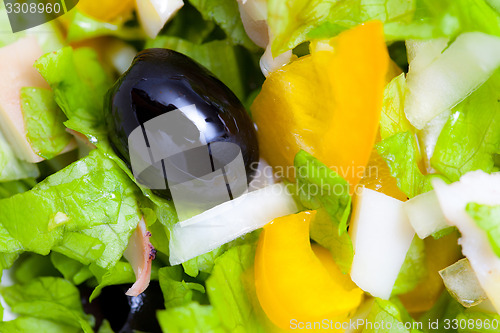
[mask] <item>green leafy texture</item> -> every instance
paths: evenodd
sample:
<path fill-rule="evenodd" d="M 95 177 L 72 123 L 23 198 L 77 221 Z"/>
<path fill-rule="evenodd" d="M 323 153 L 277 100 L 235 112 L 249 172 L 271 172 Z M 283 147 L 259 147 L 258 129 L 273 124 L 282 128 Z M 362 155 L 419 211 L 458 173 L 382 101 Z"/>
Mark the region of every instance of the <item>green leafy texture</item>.
<path fill-rule="evenodd" d="M 407 253 L 403 264 L 399 273 L 392 291 L 392 295 L 396 295 L 406 293 L 412 290 L 424 279 L 428 276 L 428 271 L 426 263 L 425 245 L 423 240 L 416 236 L 415 236 Z"/>
<path fill-rule="evenodd" d="M 15 263 L 12 269 L 12 275 L 14 279 L 17 283 L 24 284 L 28 283 L 32 280 L 39 277 L 48 276 L 53 276 L 57 277 L 61 275 L 59 273 L 50 262 L 50 258 L 46 256 L 42 256 L 37 254 L 28 253 L 22 255 Z"/>
<path fill-rule="evenodd" d="M 400 302 L 396 299 L 384 300 L 376 298 L 371 310 L 366 319 L 366 325 L 362 332 L 365 333 L 415 333 L 422 332 L 415 327 L 413 329 L 409 330 L 403 327 L 402 324 L 407 323 L 413 323 L 413 321 Z M 379 329 L 374 324 L 379 323 Z M 384 325 L 380 325 L 382 322 L 384 322 Z M 388 328 L 389 324 L 392 327 Z"/>
<path fill-rule="evenodd" d="M 36 180 L 28 178 L 29 179 L 23 179 L 23 180 L 0 183 L 0 199 L 7 198 L 11 196 L 16 194 L 25 192 L 29 190 L 34 186 L 36 185 Z"/>
<path fill-rule="evenodd" d="M 255 253 L 255 244 L 248 244 L 237 246 L 230 249 L 217 259 L 210 278 L 206 282 L 206 288 L 211 304 L 220 318 L 222 325 L 230 332 L 264 332 L 266 327 L 263 325 L 267 320 L 263 312 L 260 308 L 255 291 L 253 275 L 253 265 Z"/>
<path fill-rule="evenodd" d="M 85 333 L 93 333 L 92 327 L 94 323 L 93 317 L 85 314 L 83 310 L 78 289 L 68 281 L 60 278 L 50 277 L 42 277 L 30 281 L 29 283 L 22 285 L 17 284 L 10 287 L 5 287 L 1 289 L 1 293 L 5 301 L 10 307 L 12 312 L 17 313 L 23 316 L 29 316 L 41 319 L 49 320 L 73 327 L 81 327 Z"/>
<path fill-rule="evenodd" d="M 38 59 L 35 66 L 53 90 L 55 95 L 55 100 L 67 117 L 70 125 L 75 125 L 79 128 L 92 129 L 92 128 L 99 129 L 104 125 L 104 119 L 103 106 L 104 96 L 112 82 L 101 64 L 99 63 L 97 53 L 93 50 L 89 48 L 82 48 L 74 50 L 70 47 L 66 47 L 55 52 L 47 54 Z"/>
<path fill-rule="evenodd" d="M 212 271 L 214 265 L 214 261 L 227 250 L 228 246 L 225 244 L 209 252 L 196 257 L 189 260 L 183 263 L 182 264 L 183 269 L 189 276 L 193 277 L 197 277 L 200 272 L 209 273 Z"/>
<path fill-rule="evenodd" d="M 87 156 L 44 180 L 29 191 L 0 201 L 0 241 L 0 252 L 11 252 L 21 250 L 30 251 L 44 255 L 53 249 L 85 264 L 94 262 L 103 267 L 113 266 L 120 258 L 127 245 L 130 236 L 140 219 L 140 211 L 136 199 L 137 189 L 130 180 L 112 161 L 105 157 L 95 149 Z"/>
<path fill-rule="evenodd" d="M 293 48 L 303 42 L 307 40 L 307 34 L 314 28 L 325 22 L 329 17 L 329 13 L 335 6 L 338 1 L 334 0 L 329 0 L 325 1 L 319 0 L 303 0 L 290 2 L 277 0 L 270 0 L 267 2 L 268 12 L 268 24 L 272 41 L 271 51 L 273 55 L 276 56 Z"/>
<path fill-rule="evenodd" d="M 86 15 L 77 9 L 72 9 L 71 12 L 68 26 L 67 37 L 67 42 L 76 42 L 92 38 L 104 36 L 114 36 L 126 40 L 140 40 L 146 37 L 142 29 L 137 26 L 126 26 L 123 21 L 111 22 L 103 22 Z"/>
<path fill-rule="evenodd" d="M 413 0 L 409 1 L 391 0 L 357 0 L 353 1 L 337 1 L 334 6 L 331 6 L 329 15 L 320 22 L 313 25 L 308 34 L 302 39 L 323 39 L 330 38 L 349 28 L 370 20 L 379 20 L 384 22 L 384 31 L 386 40 L 391 41 L 411 39 L 426 39 L 442 37 L 455 37 L 461 33 L 471 31 L 479 31 L 496 35 L 500 35 L 500 18 L 497 12 L 483 0 L 443 0 L 438 2 L 431 0 Z"/>
<path fill-rule="evenodd" d="M 50 256 L 50 260 L 53 265 L 63 276 L 67 280 L 72 282 L 73 284 L 78 285 L 91 278 L 93 275 L 88 266 L 86 266 L 75 260 L 67 257 L 66 256 L 56 252 L 52 252 Z"/>
<path fill-rule="evenodd" d="M 11 333 L 27 333 L 31 332 L 44 333 L 80 333 L 82 332 L 81 328 L 67 325 L 48 320 L 31 317 L 22 316 L 13 320 L 5 322 L 0 322 L 0 332 Z"/>
<path fill-rule="evenodd" d="M 173 266 L 169 267 L 164 267 L 159 270 L 159 283 L 163 294 L 165 309 L 188 305 L 192 302 L 194 298 L 200 298 L 201 294 L 205 294 L 205 289 L 201 284 L 190 282 L 186 282 L 183 278 L 183 269 L 179 266 Z"/>
<path fill-rule="evenodd" d="M 348 272 L 352 263 L 353 253 L 352 241 L 346 232 L 348 219 L 351 207 L 351 197 L 349 193 L 349 184 L 339 175 L 311 155 L 306 152 L 301 150 L 295 157 L 294 164 L 296 172 L 297 188 L 301 204 L 307 208 L 318 210 L 318 214 L 312 222 L 310 229 L 310 234 L 312 239 L 324 247 L 330 250 L 337 264 L 343 272 Z"/>
<path fill-rule="evenodd" d="M 494 154 L 500 153 L 500 71 L 497 71 L 489 80 L 453 109 L 453 113 L 445 125 L 438 139 L 431 161 L 433 167 L 452 181 L 458 181 L 462 175 L 470 171 L 479 170 L 490 172 L 494 170 Z"/>
<path fill-rule="evenodd" d="M 413 127 L 408 121 L 404 112 L 404 98 L 406 86 L 406 82 L 404 72 L 398 76 L 392 79 L 390 83 L 386 85 L 384 92 L 384 96 L 380 122 L 380 134 L 382 139 L 384 139 L 400 132 L 413 131 Z"/>
<path fill-rule="evenodd" d="M 67 119 L 54 100 L 54 95 L 51 90 L 40 88 L 33 88 L 25 87 L 21 89 L 21 103 L 23 115 L 28 141 L 36 154 L 46 159 L 50 159 L 56 156 L 69 144 L 73 137 L 67 132 L 63 123 Z"/>
<path fill-rule="evenodd" d="M 349 186 L 348 182 L 335 172 L 305 151 L 301 150 L 295 155 L 294 164 L 299 191 L 300 200 L 303 205 L 310 209 L 316 209 L 322 207 L 326 210 L 332 219 L 339 227 L 339 235 L 347 231 L 347 225 L 348 215 L 351 205 L 351 197 L 349 193 Z"/>
<path fill-rule="evenodd" d="M 478 311 L 474 311 L 474 309 L 467 309 L 459 314 L 456 318 L 457 322 L 459 326 L 458 333 L 494 333 L 498 332 L 498 328 L 500 323 L 500 315 L 492 313 L 487 313 Z M 488 326 L 486 325 L 488 322 Z"/>
<path fill-rule="evenodd" d="M 212 20 L 219 25 L 234 45 L 241 45 L 252 51 L 259 49 L 250 39 L 245 32 L 240 16 L 237 2 L 232 0 L 191 0 L 190 2 L 202 15 L 205 20 Z"/>
<path fill-rule="evenodd" d="M 168 310 L 157 311 L 157 317 L 163 332 L 180 332 L 187 333 L 191 332 L 196 333 L 223 333 L 227 332 L 221 325 L 220 319 L 212 306 L 208 305 L 201 305 L 195 302 L 193 302 L 185 306 L 167 309 Z"/>
<path fill-rule="evenodd" d="M 474 220 L 479 227 L 486 232 L 490 244 L 493 250 L 498 257 L 500 257 L 500 206 L 493 206 L 483 205 L 475 203 L 469 203 L 466 207 L 467 212 Z"/>
<path fill-rule="evenodd" d="M 251 244 L 255 243 L 258 239 L 261 231 L 261 228 L 257 230 L 252 232 L 244 235 L 209 252 L 196 257 L 189 260 L 183 263 L 182 264 L 185 273 L 192 277 L 196 277 L 202 279 L 199 275 L 199 273 L 203 273 L 206 275 L 211 273 L 215 263 L 215 260 L 220 256 L 226 251 L 234 246 L 238 246 L 246 244 Z"/>
<path fill-rule="evenodd" d="M 434 177 L 444 178 L 437 175 L 423 175 L 418 166 L 421 157 L 415 137 L 411 132 L 400 132 L 389 137 L 376 144 L 376 149 L 380 156 L 384 158 L 390 169 L 391 176 L 396 178 L 398 187 L 410 198 L 412 198 L 419 194 L 424 193 L 432 189 L 431 180 Z"/>
<path fill-rule="evenodd" d="M 275 56 L 295 47 L 306 40 L 330 38 L 345 30 L 370 20 L 380 20 L 387 23 L 394 22 L 410 22 L 415 11 L 415 0 L 408 1 L 392 0 L 364 0 L 342 1 L 330 0 L 326 1 L 314 0 L 302 0 L 291 3 L 277 0 L 269 0 L 268 5 L 268 22 L 272 37 L 272 52 Z"/>
<path fill-rule="evenodd" d="M 1 271 L 4 269 L 9 269 L 14 263 L 17 259 L 18 259 L 19 255 L 18 253 L 0 253 L 0 279 L 1 277 Z"/>
<path fill-rule="evenodd" d="M 90 270 L 96 279 L 98 284 L 90 296 L 89 301 L 90 302 L 100 295 L 103 288 L 108 286 L 122 284 L 129 284 L 134 283 L 136 279 L 134 271 L 132 267 L 128 262 L 122 261 L 118 261 L 113 267 L 105 269 L 94 264 L 89 265 Z M 151 280 L 158 280 L 158 267 L 153 260 L 153 264 L 151 270 Z"/>
<path fill-rule="evenodd" d="M 456 318 L 458 314 L 464 310 L 464 307 L 459 304 L 446 290 L 444 290 L 432 308 L 421 316 L 419 321 L 423 323 L 423 328 L 425 332 L 434 333 L 450 333 L 457 332 L 457 330 L 450 329 L 449 327 L 445 327 L 445 320 L 452 320 Z"/>
<path fill-rule="evenodd" d="M 108 320 L 103 320 L 99 328 L 98 333 L 114 333 Z"/>
<path fill-rule="evenodd" d="M 189 2 L 184 2 L 184 5 L 175 16 L 162 30 L 162 35 L 178 37 L 196 44 L 200 44 L 207 41 L 207 39 L 216 26 L 213 20 L 204 20 L 200 12 L 193 7 Z"/>
<path fill-rule="evenodd" d="M 131 266 L 128 262 L 118 261 L 115 266 L 109 269 L 104 269 L 96 265 L 90 265 L 89 268 L 92 273 L 97 279 L 98 285 L 94 290 L 89 299 L 89 303 L 101 294 L 100 293 L 104 287 L 113 285 L 131 283 L 135 282 L 135 275 L 133 270 Z"/>
<path fill-rule="evenodd" d="M 148 42 L 145 48 L 166 48 L 174 50 L 184 54 L 195 60 L 208 69 L 234 92 L 237 97 L 241 100 L 245 97 L 245 88 L 243 79 L 239 64 L 241 51 L 236 47 L 227 41 L 217 40 L 202 44 L 195 44 L 179 38 L 173 37 L 161 36 Z M 221 61 L 221 54 L 224 54 L 224 61 Z"/>
<path fill-rule="evenodd" d="M 4 136 L 0 130 L 0 182 L 4 182 L 17 180 L 27 178 L 35 178 L 39 176 L 39 172 L 38 167 L 34 164 L 19 160 L 12 149 Z M 0 189 L 0 196 L 1 194 L 1 187 Z"/>

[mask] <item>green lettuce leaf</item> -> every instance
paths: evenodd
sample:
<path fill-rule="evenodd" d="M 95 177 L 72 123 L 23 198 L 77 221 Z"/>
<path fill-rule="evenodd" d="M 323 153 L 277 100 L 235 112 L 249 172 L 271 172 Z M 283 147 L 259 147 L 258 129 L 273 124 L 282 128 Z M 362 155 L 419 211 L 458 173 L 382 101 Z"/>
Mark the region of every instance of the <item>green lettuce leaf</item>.
<path fill-rule="evenodd" d="M 218 316 L 223 326 L 229 332 L 265 332 L 267 326 L 265 326 L 268 320 L 258 304 L 253 279 L 253 265 L 255 253 L 255 244 L 248 244 L 237 246 L 230 249 L 217 259 L 211 275 L 206 282 L 206 288 L 210 302 Z"/>
<path fill-rule="evenodd" d="M 395 134 L 387 138 L 376 144 L 376 149 L 380 156 L 384 158 L 390 169 L 391 175 L 396 178 L 398 187 L 410 198 L 412 198 L 419 194 L 426 192 L 432 189 L 431 180 L 434 177 L 441 177 L 437 175 L 423 175 L 419 168 L 418 164 L 421 158 L 417 143 L 414 135 L 409 131 Z"/>
<path fill-rule="evenodd" d="M 436 302 L 430 310 L 423 314 L 419 321 L 423 323 L 423 328 L 425 332 L 434 333 L 451 333 L 458 331 L 455 329 L 450 329 L 450 325 L 446 325 L 447 321 L 449 323 L 454 319 L 464 310 L 464 307 L 459 303 L 449 294 L 447 290 L 444 290 Z"/>
<path fill-rule="evenodd" d="M 55 52 L 44 55 L 34 65 L 48 83 L 54 92 L 57 103 L 69 120 L 67 126 L 76 130 L 79 130 L 71 126 L 96 131 L 104 126 L 104 115 L 103 108 L 104 96 L 112 82 L 110 78 L 98 60 L 97 54 L 94 50 L 87 48 L 82 48 L 74 50 L 70 47 L 66 47 Z"/>
<path fill-rule="evenodd" d="M 0 279 L 1 277 L 1 271 L 4 269 L 9 269 L 14 263 L 17 259 L 18 259 L 19 255 L 18 253 L 0 253 Z"/>
<path fill-rule="evenodd" d="M 130 264 L 122 261 L 118 261 L 112 268 L 108 269 L 104 269 L 96 265 L 90 265 L 89 268 L 93 275 L 96 277 L 98 284 L 92 293 L 88 301 L 91 302 L 97 297 L 98 297 L 104 287 L 113 285 L 131 283 L 135 282 L 135 275 L 133 270 Z"/>
<path fill-rule="evenodd" d="M 163 295 L 165 308 L 168 309 L 188 305 L 195 299 L 201 298 L 201 294 L 205 294 L 205 288 L 200 284 L 192 282 L 186 282 L 183 278 L 183 269 L 179 266 L 172 266 L 170 267 L 164 267 L 159 270 L 159 282 Z"/>
<path fill-rule="evenodd" d="M 99 328 L 98 333 L 114 333 L 108 320 L 103 320 Z"/>
<path fill-rule="evenodd" d="M 255 243 L 258 239 L 261 229 L 252 232 L 244 235 L 231 242 L 225 244 L 209 252 L 196 257 L 189 260 L 183 263 L 182 264 L 185 273 L 192 277 L 197 277 L 200 279 L 204 278 L 198 274 L 205 276 L 211 273 L 215 263 L 215 260 L 232 247 L 247 244 L 251 244 Z"/>
<path fill-rule="evenodd" d="M 29 163 L 18 159 L 8 142 L 0 130 L 0 182 L 4 182 L 18 180 L 26 178 L 34 178 L 38 177 L 40 173 L 36 164 Z M 1 188 L 0 190 L 0 198 L 1 196 Z"/>
<path fill-rule="evenodd" d="M 392 291 L 392 295 L 396 295 L 406 293 L 414 289 L 422 280 L 428 276 L 428 271 L 426 263 L 426 254 L 424 241 L 417 236 L 415 236 L 407 253 L 403 264 L 399 273 Z"/>
<path fill-rule="evenodd" d="M 290 2 L 277 0 L 270 0 L 267 2 L 268 12 L 268 24 L 272 39 L 272 44 L 271 49 L 274 57 L 293 48 L 303 42 L 307 39 L 307 34 L 314 28 L 325 22 L 329 17 L 329 13 L 339 1 L 333 0 L 321 1 L 323 0 L 302 0 Z"/>
<path fill-rule="evenodd" d="M 76 327 L 59 323 L 53 321 L 31 317 L 22 316 L 13 320 L 5 322 L 0 322 L 0 332 L 17 333 L 26 333 L 30 332 L 45 333 L 81 333 L 82 331 L 81 327 Z"/>
<path fill-rule="evenodd" d="M 496 255 L 500 258 L 500 206 L 493 206 L 483 205 L 475 203 L 469 203 L 466 207 L 467 212 L 474 220 L 479 227 L 487 233 L 488 239 L 491 246 Z"/>
<path fill-rule="evenodd" d="M 16 194 L 25 192 L 29 190 L 34 186 L 36 185 L 36 181 L 33 179 L 31 179 L 27 178 L 29 179 L 18 180 L 20 181 L 15 181 L 0 183 L 0 199 L 7 198 L 11 196 Z"/>
<path fill-rule="evenodd" d="M 239 64 L 242 51 L 227 41 L 219 40 L 209 42 L 202 44 L 195 44 L 179 38 L 173 37 L 161 36 L 148 42 L 145 48 L 166 48 L 174 50 L 187 55 L 201 64 L 211 71 L 218 78 L 230 88 L 240 100 L 244 99 L 246 92 L 242 72 Z M 224 54 L 224 61 L 221 61 L 221 54 Z"/>
<path fill-rule="evenodd" d="M 414 321 L 406 311 L 401 303 L 395 298 L 388 300 L 384 300 L 376 298 L 369 314 L 366 319 L 366 325 L 362 332 L 365 333 L 416 333 L 423 332 L 419 329 L 424 326 Z M 378 328 L 373 324 L 378 323 L 379 325 L 383 322 L 384 324 Z M 411 329 L 407 329 L 401 324 L 406 324 Z"/>
<path fill-rule="evenodd" d="M 205 20 L 212 20 L 219 25 L 234 45 L 241 45 L 252 51 L 258 50 L 258 47 L 250 40 L 245 31 L 240 16 L 237 2 L 230 0 L 191 0 L 190 2 L 202 15 Z"/>
<path fill-rule="evenodd" d="M 118 261 L 127 245 L 130 236 L 140 219 L 140 210 L 137 203 L 137 189 L 127 176 L 111 161 L 95 149 L 87 156 L 44 180 L 30 191 L 0 200 L 0 239 L 5 238 L 5 242 L 0 243 L 0 251 L 11 252 L 21 250 L 44 254 L 53 249 L 85 264 L 94 262 L 103 267 L 111 267 Z"/>
<path fill-rule="evenodd" d="M 88 266 L 84 265 L 76 260 L 66 257 L 66 256 L 56 252 L 52 252 L 50 255 L 50 260 L 53 265 L 63 276 L 67 280 L 72 282 L 73 284 L 78 285 L 91 278 L 93 275 Z"/>
<path fill-rule="evenodd" d="M 412 0 L 408 1 L 388 0 L 321 1 L 309 0 L 294 1 L 293 5 L 277 0 L 269 0 L 268 5 L 269 26 L 273 37 L 272 46 L 273 55 L 277 55 L 295 47 L 305 41 L 313 39 L 325 39 L 333 37 L 343 31 L 370 20 L 379 20 L 384 22 L 384 31 L 386 40 L 393 41 L 411 39 L 426 39 L 442 37 L 455 37 L 460 33 L 471 31 L 479 31 L 495 35 L 500 35 L 500 16 L 485 0 L 444 0 L 440 1 L 426 0 Z"/>
<path fill-rule="evenodd" d="M 195 302 L 194 302 L 182 307 L 177 307 L 157 312 L 157 317 L 163 332 L 195 332 L 218 333 L 223 333 L 227 332 L 221 325 L 220 319 L 214 309 L 211 305 L 201 305 Z"/>
<path fill-rule="evenodd" d="M 294 164 L 296 172 L 297 184 L 297 191 L 302 205 L 309 209 L 314 209 L 318 211 L 317 215 L 311 224 L 310 231 L 311 238 L 324 247 L 330 250 L 337 264 L 343 272 L 348 272 L 352 263 L 353 253 L 352 241 L 346 232 L 348 219 L 351 208 L 351 197 L 349 193 L 349 184 L 342 177 L 309 154 L 301 150 L 295 157 Z"/>
<path fill-rule="evenodd" d="M 140 40 L 146 37 L 142 29 L 137 26 L 131 26 L 125 25 L 123 21 L 111 22 L 103 22 L 86 15 L 77 9 L 71 10 L 71 17 L 69 21 L 67 35 L 67 42 L 76 42 L 92 38 L 104 36 L 114 36 L 126 40 Z"/>
<path fill-rule="evenodd" d="M 323 207 L 328 213 L 334 222 L 338 224 L 339 228 L 339 234 L 346 232 L 348 216 L 351 206 L 351 197 L 349 193 L 349 185 L 346 180 L 311 155 L 302 150 L 295 155 L 294 164 L 296 170 L 299 193 L 301 203 L 308 208 L 313 209 Z"/>
<path fill-rule="evenodd" d="M 25 284 L 30 282 L 30 281 L 39 277 L 50 276 L 59 277 L 60 275 L 58 271 L 54 267 L 51 262 L 49 257 L 31 253 L 26 253 L 21 256 L 16 262 L 12 269 L 11 275 L 16 282 L 21 284 Z"/>
<path fill-rule="evenodd" d="M 491 78 L 462 102 L 454 108 L 438 139 L 431 161 L 433 167 L 452 181 L 458 181 L 462 175 L 470 171 L 479 170 L 491 173 L 494 169 L 494 155 L 500 153 L 500 71 L 497 71 Z"/>
<path fill-rule="evenodd" d="M 184 6 L 180 9 L 173 19 L 163 28 L 161 34 L 167 36 L 174 36 L 191 42 L 196 44 L 200 44 L 204 42 L 207 42 L 211 34 L 216 26 L 214 20 L 205 20 L 199 11 L 194 8 L 189 2 L 184 2 Z M 156 38 L 162 38 L 161 36 Z"/>
<path fill-rule="evenodd" d="M 73 327 L 79 327 L 86 333 L 93 333 L 92 327 L 94 323 L 93 317 L 85 314 L 83 310 L 78 289 L 68 281 L 60 278 L 50 277 L 43 277 L 32 280 L 28 284 L 18 285 L 20 284 L 2 288 L 1 293 L 5 301 L 10 307 L 12 312 L 17 313 L 24 316 L 28 316 L 52 321 Z"/>
<path fill-rule="evenodd" d="M 384 139 L 400 132 L 413 131 L 413 127 L 408 121 L 404 112 L 404 97 L 406 86 L 405 74 L 403 73 L 391 80 L 391 82 L 385 86 L 383 103 L 380 121 L 380 134 L 382 139 Z"/>
<path fill-rule="evenodd" d="M 466 309 L 459 314 L 456 318 L 459 326 L 458 333 L 489 333 L 498 332 L 498 325 L 500 322 L 500 316 L 499 314 L 480 312 L 473 309 Z"/>
<path fill-rule="evenodd" d="M 25 87 L 21 89 L 21 104 L 28 141 L 36 154 L 46 159 L 50 159 L 56 156 L 69 144 L 73 137 L 66 132 L 66 128 L 63 123 L 67 120 L 63 112 L 60 110 L 55 101 L 53 92 L 47 89 L 39 88 L 31 88 Z"/>

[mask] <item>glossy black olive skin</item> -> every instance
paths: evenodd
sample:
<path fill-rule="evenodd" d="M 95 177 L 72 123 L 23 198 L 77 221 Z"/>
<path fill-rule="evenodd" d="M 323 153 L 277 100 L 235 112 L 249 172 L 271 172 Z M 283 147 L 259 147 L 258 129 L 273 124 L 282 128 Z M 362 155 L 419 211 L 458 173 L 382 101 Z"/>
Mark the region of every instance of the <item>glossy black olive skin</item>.
<path fill-rule="evenodd" d="M 114 332 L 121 333 L 132 333 L 138 331 L 152 333 L 161 333 L 161 329 L 156 317 L 156 311 L 164 309 L 164 302 L 161 289 L 157 281 L 151 281 L 149 286 L 141 295 L 134 297 L 126 296 L 125 293 L 131 285 L 114 285 L 103 288 L 101 294 L 92 303 L 88 303 L 88 299 L 93 289 L 80 286 L 80 291 L 85 312 L 93 315 L 96 319 L 96 332 L 104 319 L 108 320 Z"/>
<path fill-rule="evenodd" d="M 259 160 L 259 152 L 256 133 L 253 123 L 238 98 L 219 80 L 205 68 L 183 54 L 167 49 L 146 49 L 137 55 L 128 71 L 122 75 L 109 91 L 105 99 L 106 120 L 109 139 L 115 151 L 131 168 L 128 147 L 128 138 L 131 132 L 145 122 L 167 112 L 190 105 L 195 104 L 198 112 L 194 115 L 190 115 L 190 120 L 197 124 L 202 124 L 206 143 L 219 142 L 228 142 L 236 144 L 240 147 L 247 175 L 247 182 L 251 181 L 254 171 L 251 164 Z M 158 195 L 170 199 L 169 189 L 153 191 Z M 223 62 L 224 55 L 220 55 Z"/>

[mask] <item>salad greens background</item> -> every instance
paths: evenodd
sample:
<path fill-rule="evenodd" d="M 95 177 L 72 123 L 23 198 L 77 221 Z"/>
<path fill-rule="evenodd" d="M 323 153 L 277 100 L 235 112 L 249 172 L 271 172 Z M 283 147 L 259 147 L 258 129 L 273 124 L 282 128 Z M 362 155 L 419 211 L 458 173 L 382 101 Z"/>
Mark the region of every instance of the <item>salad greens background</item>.
<path fill-rule="evenodd" d="M 156 314 L 164 332 L 265 332 L 271 327 L 256 298 L 251 276 L 258 231 L 176 267 L 168 267 L 168 230 L 177 220 L 173 205 L 136 184 L 129 170 L 110 147 L 104 127 L 103 99 L 116 74 L 108 63 L 102 62 L 95 50 L 84 48 L 74 49 L 62 45 L 101 36 L 111 36 L 124 40 L 135 48 L 166 47 L 184 53 L 204 65 L 231 88 L 246 105 L 250 105 L 264 79 L 259 70 L 258 61 L 263 52 L 246 36 L 235 0 L 189 0 L 155 40 L 148 40 L 134 21 L 117 24 L 102 23 L 74 9 L 69 20 L 68 33 L 64 38 L 54 23 L 49 23 L 58 38 L 41 41 L 46 54 L 35 65 L 53 91 L 26 87 L 22 92 L 22 102 L 30 143 L 40 155 L 50 160 L 37 165 L 18 160 L 0 132 L 0 268 L 11 268 L 16 284 L 0 289 L 5 302 L 19 317 L 11 322 L 0 322 L 0 332 L 94 332 L 95 319 L 83 312 L 78 285 L 85 284 L 94 288 L 91 299 L 96 298 L 105 286 L 134 282 L 133 268 L 121 258 L 130 236 L 143 214 L 153 235 L 151 241 L 159 252 L 152 271 L 152 279 L 158 280 L 164 297 L 164 308 Z M 382 20 L 391 54 L 401 67 L 406 69 L 404 39 L 448 37 L 452 40 L 461 32 L 478 31 L 500 36 L 500 3 L 496 0 L 352 0 L 298 0 L 294 1 L 268 0 L 268 22 L 274 56 L 293 48 L 298 55 L 308 40 L 329 38 L 366 20 Z M 500 71 L 480 88 L 455 107 L 439 137 L 431 163 L 438 175 L 424 175 L 420 168 L 421 156 L 413 127 L 407 122 L 403 110 L 405 79 L 403 74 L 393 79 L 386 88 L 380 126 L 381 140 L 375 148 L 386 161 L 401 190 L 410 198 L 431 189 L 430 179 L 437 176 L 452 182 L 470 170 L 497 171 L 500 164 Z M 340 268 L 345 272 L 349 270 L 353 257 L 352 243 L 346 232 L 351 208 L 351 198 L 347 182 L 312 156 L 302 151 L 296 155 L 295 166 L 306 165 L 320 172 L 307 172 L 315 178 L 299 177 L 296 185 L 323 184 L 344 186 L 345 190 L 336 195 L 311 197 L 299 190 L 297 200 L 306 208 L 318 210 L 318 217 L 311 226 L 311 238 L 331 251 Z M 426 275 L 424 243 L 415 237 L 393 291 L 396 295 L 412 290 Z M 500 318 L 496 316 L 465 309 L 445 292 L 434 307 L 421 320 Z M 367 318 L 372 321 L 414 322 L 397 297 L 388 301 L 376 299 Z M 84 134 L 98 148 L 77 161 L 71 153 L 55 157 L 71 140 L 66 127 Z M 468 213 L 491 235 L 493 247 L 498 251 L 498 224 L 491 225 L 491 215 L 498 216 L 498 207 L 482 207 L 471 205 Z M 25 33 L 0 35 L 0 46 L 7 45 Z M 109 324 L 104 321 L 98 332 L 113 332 Z M 431 332 L 454 332 L 441 328 Z M 366 329 L 362 332 L 387 332 Z M 400 332 L 421 332 L 414 329 Z"/>

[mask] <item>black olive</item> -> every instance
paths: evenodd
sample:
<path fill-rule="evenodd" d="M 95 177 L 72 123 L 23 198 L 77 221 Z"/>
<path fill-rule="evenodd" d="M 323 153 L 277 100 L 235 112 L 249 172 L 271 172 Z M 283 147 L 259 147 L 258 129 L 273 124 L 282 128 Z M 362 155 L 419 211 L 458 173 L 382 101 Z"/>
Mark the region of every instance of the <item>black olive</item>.
<path fill-rule="evenodd" d="M 92 289 L 80 286 L 80 291 L 85 312 L 93 315 L 96 319 L 96 331 L 99 327 L 104 319 L 108 320 L 114 332 L 123 333 L 131 333 L 137 331 L 151 333 L 162 333 L 156 317 L 156 312 L 164 308 L 164 302 L 161 289 L 157 281 L 151 281 L 149 286 L 141 295 L 134 297 L 126 296 L 125 293 L 131 285 L 114 285 L 103 288 L 100 295 L 90 303 L 87 303 Z"/>
<path fill-rule="evenodd" d="M 184 113 L 187 119 L 204 137 L 208 146 L 214 143 L 229 143 L 238 145 L 243 159 L 248 184 L 251 180 L 255 171 L 251 165 L 259 160 L 259 150 L 254 125 L 238 98 L 219 80 L 205 68 L 185 55 L 166 49 L 146 49 L 137 55 L 128 71 L 120 77 L 107 94 L 105 104 L 108 135 L 113 148 L 133 172 L 129 147 L 129 137 L 133 131 L 140 127 L 145 135 L 144 123 L 177 109 L 195 105 L 195 112 Z M 161 161 L 151 167 L 139 182 L 148 185 L 149 178 L 157 179 L 158 175 L 162 176 L 165 183 L 165 166 Z M 219 154 L 212 162 L 212 168 L 228 164 L 234 157 L 235 153 L 225 148 L 219 148 L 225 154 Z M 171 199 L 171 194 L 167 184 L 164 189 L 154 191 L 159 195 Z M 188 131 L 184 131 L 185 137 L 171 139 L 181 143 L 193 140 Z M 163 138 L 172 135 L 165 129 Z M 190 159 L 189 154 L 185 154 L 179 159 Z M 212 160 L 214 145 L 210 152 Z M 150 148 L 150 143 L 146 140 L 146 146 Z M 224 54 L 220 54 L 223 63 Z"/>

